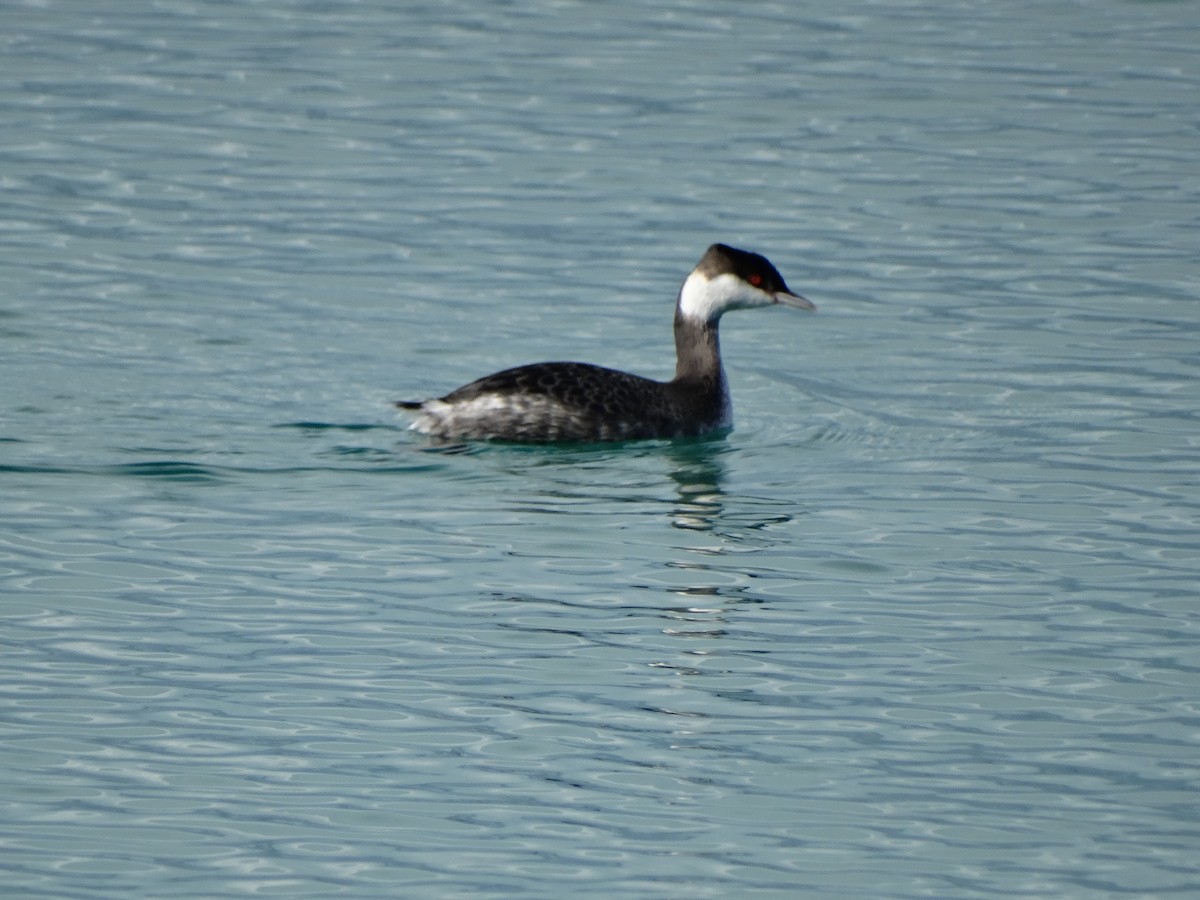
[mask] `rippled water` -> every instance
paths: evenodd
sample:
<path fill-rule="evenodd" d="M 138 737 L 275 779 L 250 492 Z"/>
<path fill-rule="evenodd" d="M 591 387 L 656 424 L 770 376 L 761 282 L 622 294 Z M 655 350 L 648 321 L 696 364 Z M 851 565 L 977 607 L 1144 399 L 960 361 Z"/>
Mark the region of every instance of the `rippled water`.
<path fill-rule="evenodd" d="M 0 301 L 0 860 L 7 896 L 651 896 L 1056 897 L 1200 895 L 1197 740 L 1200 735 L 1200 470 L 1196 135 L 1199 26 L 1191 3 L 1040 3 L 664 4 L 198 3 L 25 4 L 5 10 Z M 713 239 L 765 252 L 820 313 L 737 312 L 722 329 L 739 428 L 726 440 L 581 449 L 433 448 L 407 432 L 388 401 L 438 392 L 503 365 L 563 356 L 669 375 L 671 304 L 680 279 Z"/>

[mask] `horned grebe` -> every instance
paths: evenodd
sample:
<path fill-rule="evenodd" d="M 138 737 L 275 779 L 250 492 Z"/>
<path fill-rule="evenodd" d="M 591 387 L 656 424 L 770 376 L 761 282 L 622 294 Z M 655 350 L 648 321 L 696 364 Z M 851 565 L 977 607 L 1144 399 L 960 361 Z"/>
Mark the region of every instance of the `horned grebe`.
<path fill-rule="evenodd" d="M 731 427 L 732 413 L 728 384 L 719 353 L 718 322 L 725 311 L 781 304 L 799 309 L 816 310 L 811 302 L 789 290 L 777 269 L 763 256 L 716 243 L 710 247 L 680 288 L 674 318 L 677 365 L 674 380 L 661 382 L 601 366 L 574 362 L 549 362 L 516 367 L 480 378 L 438 399 L 397 402 L 398 407 L 419 413 L 411 428 L 442 440 L 492 440 L 522 442 L 594 442 L 695 436 Z"/>

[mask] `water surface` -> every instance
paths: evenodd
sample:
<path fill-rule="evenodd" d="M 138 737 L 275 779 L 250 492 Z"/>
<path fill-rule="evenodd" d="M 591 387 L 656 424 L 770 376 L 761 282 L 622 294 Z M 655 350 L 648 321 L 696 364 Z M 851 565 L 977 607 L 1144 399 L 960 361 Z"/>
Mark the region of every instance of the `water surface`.
<path fill-rule="evenodd" d="M 3 93 L 0 377 L 0 867 L 12 896 L 625 896 L 1068 897 L 1197 895 L 1198 573 L 1196 228 L 1197 22 L 1190 3 L 753 4 L 532 4 L 110 4 L 88 14 L 47 3 L 10 8 L 0 46 Z M 671 373 L 670 312 L 679 281 L 715 239 L 763 252 L 821 311 L 734 313 L 722 328 L 738 427 L 726 440 L 589 448 L 432 448 L 405 429 L 390 400 L 439 393 L 494 368 L 571 357 L 663 377 Z"/>

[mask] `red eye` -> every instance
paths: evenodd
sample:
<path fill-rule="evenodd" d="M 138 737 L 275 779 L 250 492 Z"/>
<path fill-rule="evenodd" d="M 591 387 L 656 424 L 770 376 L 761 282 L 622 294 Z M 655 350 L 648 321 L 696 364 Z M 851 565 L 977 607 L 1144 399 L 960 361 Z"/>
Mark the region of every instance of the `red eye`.
<path fill-rule="evenodd" d="M 751 285 L 757 287 L 761 285 L 763 280 L 762 275 L 755 273 L 757 274 L 751 274 L 747 279 Z"/>

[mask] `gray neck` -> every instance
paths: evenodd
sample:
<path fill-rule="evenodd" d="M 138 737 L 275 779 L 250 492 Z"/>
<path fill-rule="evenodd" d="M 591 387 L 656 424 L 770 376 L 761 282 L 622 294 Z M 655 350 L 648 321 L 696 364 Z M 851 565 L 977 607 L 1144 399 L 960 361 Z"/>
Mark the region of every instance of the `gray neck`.
<path fill-rule="evenodd" d="M 717 322 L 700 322 L 683 316 L 677 311 L 675 316 L 674 331 L 677 357 L 676 380 L 711 381 L 718 383 L 725 381 L 719 353 L 719 344 Z"/>
<path fill-rule="evenodd" d="M 731 405 L 727 381 L 720 358 L 717 321 L 701 321 L 681 315 L 677 308 L 674 327 L 677 356 L 676 378 L 667 386 L 669 393 L 676 397 L 683 415 L 692 420 L 705 423 L 705 427 L 728 425 L 731 421 Z"/>

